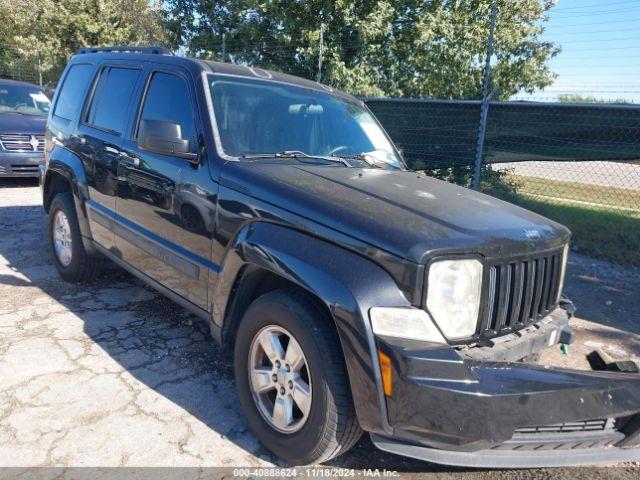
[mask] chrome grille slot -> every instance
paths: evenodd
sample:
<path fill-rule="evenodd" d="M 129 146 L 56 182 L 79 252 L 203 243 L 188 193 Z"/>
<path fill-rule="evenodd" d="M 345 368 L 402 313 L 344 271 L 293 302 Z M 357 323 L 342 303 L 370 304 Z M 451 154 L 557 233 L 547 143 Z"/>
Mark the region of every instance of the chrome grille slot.
<path fill-rule="evenodd" d="M 40 152 L 44 151 L 44 135 L 20 134 L 0 134 L 0 147 L 6 151 L 17 152 Z"/>
<path fill-rule="evenodd" d="M 480 336 L 487 338 L 519 329 L 536 322 L 556 308 L 558 295 L 559 279 L 562 261 L 562 251 L 560 250 L 551 254 L 537 258 L 507 262 L 489 266 L 485 279 L 484 287 L 486 291 L 481 320 Z"/>
<path fill-rule="evenodd" d="M 44 151 L 45 141 L 45 136 L 43 135 L 35 135 L 36 138 L 38 142 L 37 149 L 37 151 L 42 152 Z"/>
<path fill-rule="evenodd" d="M 39 169 L 38 165 L 11 165 L 12 172 L 15 173 L 20 173 L 24 174 L 29 173 L 31 174 L 40 172 L 39 171 Z"/>

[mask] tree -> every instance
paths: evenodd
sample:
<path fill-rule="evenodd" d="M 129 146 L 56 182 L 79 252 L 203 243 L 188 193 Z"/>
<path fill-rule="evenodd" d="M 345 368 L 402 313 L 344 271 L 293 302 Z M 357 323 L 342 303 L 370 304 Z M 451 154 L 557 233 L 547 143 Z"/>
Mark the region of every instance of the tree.
<path fill-rule="evenodd" d="M 0 67 L 7 69 L 18 62 L 36 69 L 38 64 L 45 83 L 56 81 L 69 58 L 79 47 L 92 46 L 128 44 L 144 45 L 159 44 L 170 46 L 174 44 L 164 22 L 164 11 L 159 8 L 157 3 L 146 0 L 4 0 L 0 5 L 0 23 L 3 27 L 0 33 Z"/>
<path fill-rule="evenodd" d="M 627 104 L 631 102 L 623 98 L 611 99 L 607 99 L 597 98 L 593 96 L 586 96 L 578 94 L 562 94 L 558 96 L 558 101 L 566 103 L 594 103 L 617 104 Z"/>
<path fill-rule="evenodd" d="M 317 70 L 321 24 L 325 24 L 322 82 L 362 95 L 408 97 L 478 98 L 481 90 L 483 64 L 487 46 L 491 0 L 385 0 L 378 1 L 308 0 L 303 2 L 286 0 L 239 0 L 225 1 L 203 0 L 166 0 L 164 4 L 172 30 L 179 36 L 190 55 L 261 66 L 315 79 Z M 548 60 L 560 51 L 555 45 L 541 40 L 546 13 L 555 0 L 499 0 L 495 40 L 493 87 L 496 98 L 506 98 L 518 92 L 531 92 L 551 84 L 554 77 L 547 65 Z"/>

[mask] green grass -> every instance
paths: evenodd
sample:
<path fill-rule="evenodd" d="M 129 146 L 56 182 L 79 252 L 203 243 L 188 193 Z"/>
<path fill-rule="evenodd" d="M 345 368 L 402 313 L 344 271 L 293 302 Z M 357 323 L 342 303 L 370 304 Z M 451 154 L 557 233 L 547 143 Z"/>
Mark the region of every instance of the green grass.
<path fill-rule="evenodd" d="M 560 198 L 601 204 L 636 209 L 640 210 L 640 190 L 627 189 L 621 188 L 587 184 L 575 182 L 560 181 L 541 178 L 511 174 L 507 177 L 518 184 L 518 192 L 536 195 L 542 195 Z"/>
<path fill-rule="evenodd" d="M 519 194 L 505 199 L 565 225 L 572 231 L 572 244 L 578 247 L 580 252 L 599 258 L 630 266 L 640 266 L 640 212 L 634 212 L 610 209 L 581 204 L 563 203 L 527 196 Z"/>

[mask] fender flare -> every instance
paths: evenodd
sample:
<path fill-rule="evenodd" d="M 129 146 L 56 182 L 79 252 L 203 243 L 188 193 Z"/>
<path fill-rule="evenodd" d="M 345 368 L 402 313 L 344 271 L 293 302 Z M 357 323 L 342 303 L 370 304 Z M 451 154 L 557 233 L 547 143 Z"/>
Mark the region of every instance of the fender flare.
<path fill-rule="evenodd" d="M 43 186 L 43 206 L 47 212 L 51 201 L 50 194 L 51 179 L 56 175 L 60 175 L 66 179 L 70 185 L 75 204 L 78 222 L 83 239 L 92 239 L 88 218 L 85 206 L 85 201 L 89 198 L 88 194 L 87 181 L 83 165 L 80 159 L 77 155 L 65 148 L 58 147 L 54 147 L 51 152 L 48 164 L 42 184 Z M 84 241 L 84 247 L 93 251 L 93 244 L 89 241 Z"/>
<path fill-rule="evenodd" d="M 355 408 L 360 424 L 366 431 L 391 433 L 386 410 L 386 402 L 382 391 L 376 346 L 369 319 L 369 309 L 374 306 L 410 307 L 410 302 L 404 296 L 390 275 L 378 265 L 359 255 L 334 244 L 291 228 L 265 221 L 255 221 L 244 226 L 228 249 L 216 282 L 211 291 L 213 318 L 223 332 L 229 308 L 228 302 L 237 278 L 243 268 L 249 265 L 259 267 L 280 276 L 304 289 L 323 303 L 331 314 L 337 330 L 346 364 Z"/>

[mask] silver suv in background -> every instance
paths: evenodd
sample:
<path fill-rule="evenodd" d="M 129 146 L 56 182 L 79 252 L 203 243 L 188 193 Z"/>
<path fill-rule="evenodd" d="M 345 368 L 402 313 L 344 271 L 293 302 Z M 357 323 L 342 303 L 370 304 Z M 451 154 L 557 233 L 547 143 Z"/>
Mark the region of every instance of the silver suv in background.
<path fill-rule="evenodd" d="M 39 165 L 44 165 L 44 136 L 47 117 L 51 102 L 42 89 L 32 84 L 10 80 L 0 79 L 0 177 L 39 177 Z"/>

